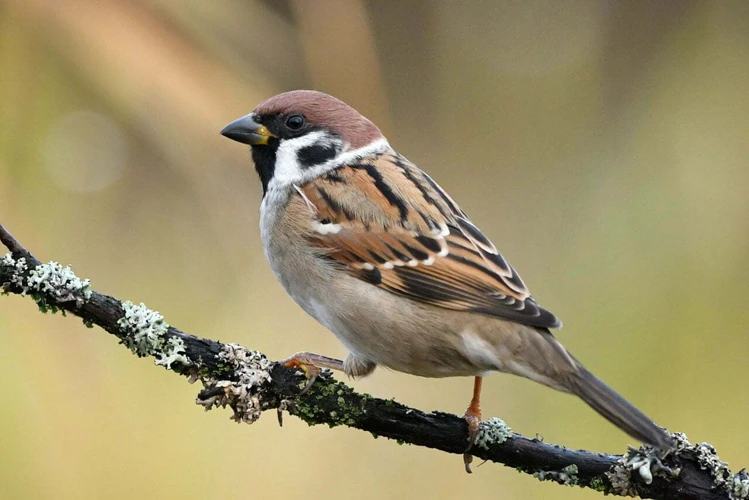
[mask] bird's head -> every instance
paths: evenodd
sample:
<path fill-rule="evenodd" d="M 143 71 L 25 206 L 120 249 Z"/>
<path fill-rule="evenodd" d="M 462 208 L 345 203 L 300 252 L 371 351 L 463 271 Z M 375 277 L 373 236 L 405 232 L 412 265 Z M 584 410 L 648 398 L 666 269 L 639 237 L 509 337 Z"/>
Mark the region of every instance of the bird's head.
<path fill-rule="evenodd" d="M 231 139 L 251 146 L 253 160 L 265 192 L 274 187 L 285 187 L 306 182 L 359 156 L 370 154 L 389 148 L 387 141 L 377 126 L 354 109 L 338 99 L 324 93 L 310 90 L 297 90 L 279 94 L 259 104 L 251 113 L 232 122 L 222 130 L 221 134 Z"/>

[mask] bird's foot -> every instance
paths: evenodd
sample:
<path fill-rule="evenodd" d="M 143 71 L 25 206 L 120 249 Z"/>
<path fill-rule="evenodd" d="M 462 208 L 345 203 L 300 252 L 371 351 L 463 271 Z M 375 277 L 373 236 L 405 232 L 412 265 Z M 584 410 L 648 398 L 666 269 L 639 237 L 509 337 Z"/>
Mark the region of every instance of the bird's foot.
<path fill-rule="evenodd" d="M 480 432 L 481 413 L 480 408 L 475 408 L 469 407 L 463 417 L 466 421 L 468 425 L 468 445 L 463 455 L 463 459 L 466 472 L 470 474 L 472 472 L 470 464 L 473 462 L 473 455 L 469 453 L 478 440 Z"/>
<path fill-rule="evenodd" d="M 280 362 L 286 367 L 298 369 L 303 372 L 308 381 L 301 391 L 298 396 L 305 394 L 310 388 L 320 374 L 322 368 L 326 368 L 340 371 L 344 371 L 344 364 L 342 360 L 337 359 L 309 352 L 300 352 Z"/>
<path fill-rule="evenodd" d="M 314 353 L 306 352 L 300 352 L 280 362 L 284 367 L 298 369 L 307 377 L 307 382 L 297 396 L 298 397 L 306 393 L 312 386 L 324 368 L 342 371 L 344 366 L 343 361 Z M 281 401 L 277 410 L 277 414 L 279 425 L 283 426 L 283 410 L 294 412 L 299 408 L 292 398 Z"/>
<path fill-rule="evenodd" d="M 480 396 L 482 384 L 482 377 L 476 376 L 474 380 L 473 396 L 470 403 L 463 416 L 468 425 L 468 445 L 463 455 L 464 466 L 467 473 L 472 473 L 470 465 L 474 457 L 469 452 L 478 440 L 480 432 L 481 413 L 480 402 Z"/>

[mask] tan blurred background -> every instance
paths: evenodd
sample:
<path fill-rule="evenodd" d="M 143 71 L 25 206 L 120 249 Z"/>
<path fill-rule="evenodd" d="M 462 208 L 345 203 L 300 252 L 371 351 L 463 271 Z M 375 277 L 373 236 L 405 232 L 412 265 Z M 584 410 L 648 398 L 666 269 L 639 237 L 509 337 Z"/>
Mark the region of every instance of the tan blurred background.
<path fill-rule="evenodd" d="M 277 359 L 304 349 L 343 357 L 344 349 L 285 295 L 264 262 L 257 229 L 261 191 L 246 149 L 219 136 L 218 130 L 273 93 L 296 88 L 315 88 L 339 96 L 379 123 L 395 147 L 439 180 L 518 269 L 541 303 L 564 319 L 560 339 L 595 372 L 662 424 L 714 445 L 735 470 L 749 465 L 746 434 L 749 296 L 749 2 L 512 1 L 487 2 L 353 1 L 1 0 L 0 17 L 0 220 L 40 258 L 68 263 L 100 291 L 147 304 L 188 332 L 254 347 Z M 72 318 L 38 314 L 31 300 L 0 296 L 0 498 L 401 498 L 599 498 L 595 493 L 541 482 L 491 463 L 466 476 L 459 457 L 407 446 L 349 429 L 309 428 L 292 417 L 281 430 L 270 413 L 250 427 L 233 424 L 227 411 L 202 412 L 192 402 L 198 389 L 118 346 L 115 339 Z M 575 399 L 511 376 L 495 375 L 485 385 L 485 416 L 501 415 L 516 431 L 572 447 L 620 453 L 631 440 Z M 470 379 L 427 380 L 380 370 L 354 387 L 424 409 L 462 412 L 470 396 Z"/>

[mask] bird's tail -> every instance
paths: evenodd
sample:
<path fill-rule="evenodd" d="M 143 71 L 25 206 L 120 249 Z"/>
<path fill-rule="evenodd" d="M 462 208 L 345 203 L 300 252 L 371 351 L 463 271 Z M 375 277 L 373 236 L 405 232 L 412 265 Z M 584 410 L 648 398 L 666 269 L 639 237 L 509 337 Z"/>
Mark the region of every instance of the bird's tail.
<path fill-rule="evenodd" d="M 666 450 L 672 448 L 672 440 L 669 434 L 615 391 L 591 373 L 576 360 L 577 368 L 569 373 L 565 384 L 568 390 L 579 397 L 601 415 L 626 433 L 644 443 Z"/>
<path fill-rule="evenodd" d="M 623 431 L 642 442 L 664 450 L 672 449 L 672 439 L 668 433 L 611 388 L 591 373 L 545 329 L 519 326 L 515 328 L 523 328 L 521 335 L 514 334 L 502 336 L 503 343 L 497 343 L 503 347 L 498 353 L 510 351 L 512 355 L 503 357 L 503 370 L 534 380 L 556 389 L 577 395 L 597 412 Z"/>

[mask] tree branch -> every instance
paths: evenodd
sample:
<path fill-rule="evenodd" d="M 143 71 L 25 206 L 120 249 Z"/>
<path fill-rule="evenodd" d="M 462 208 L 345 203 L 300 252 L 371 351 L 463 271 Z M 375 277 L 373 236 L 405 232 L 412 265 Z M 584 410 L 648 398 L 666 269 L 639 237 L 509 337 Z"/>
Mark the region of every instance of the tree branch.
<path fill-rule="evenodd" d="M 234 420 L 251 423 L 258 419 L 262 411 L 276 409 L 280 419 L 282 410 L 288 410 L 309 424 L 344 425 L 403 442 L 456 454 L 464 453 L 468 435 L 466 422 L 458 416 L 440 412 L 425 413 L 396 402 L 358 393 L 326 372 L 304 395 L 299 394 L 306 380 L 300 373 L 269 360 L 261 353 L 233 344 L 226 344 L 188 334 L 167 324 L 158 312 L 102 294 L 91 289 L 88 280 L 79 279 L 70 269 L 53 262 L 42 264 L 0 224 L 0 240 L 10 251 L 0 262 L 0 282 L 3 292 L 30 296 L 44 312 L 66 312 L 78 317 L 89 327 L 96 325 L 115 336 L 137 356 L 154 356 L 156 363 L 174 372 L 202 382 L 204 387 L 198 394 L 196 402 L 208 410 L 219 406 L 232 408 Z M 482 422 L 479 443 L 470 450 L 474 456 L 515 468 L 543 480 L 590 488 L 609 494 L 659 499 L 749 499 L 749 475 L 743 470 L 733 476 L 709 444 L 691 445 L 683 434 L 675 434 L 678 448 L 660 461 L 649 448 L 631 449 L 626 455 L 610 455 L 570 449 L 524 437 L 511 431 L 499 418 Z"/>

